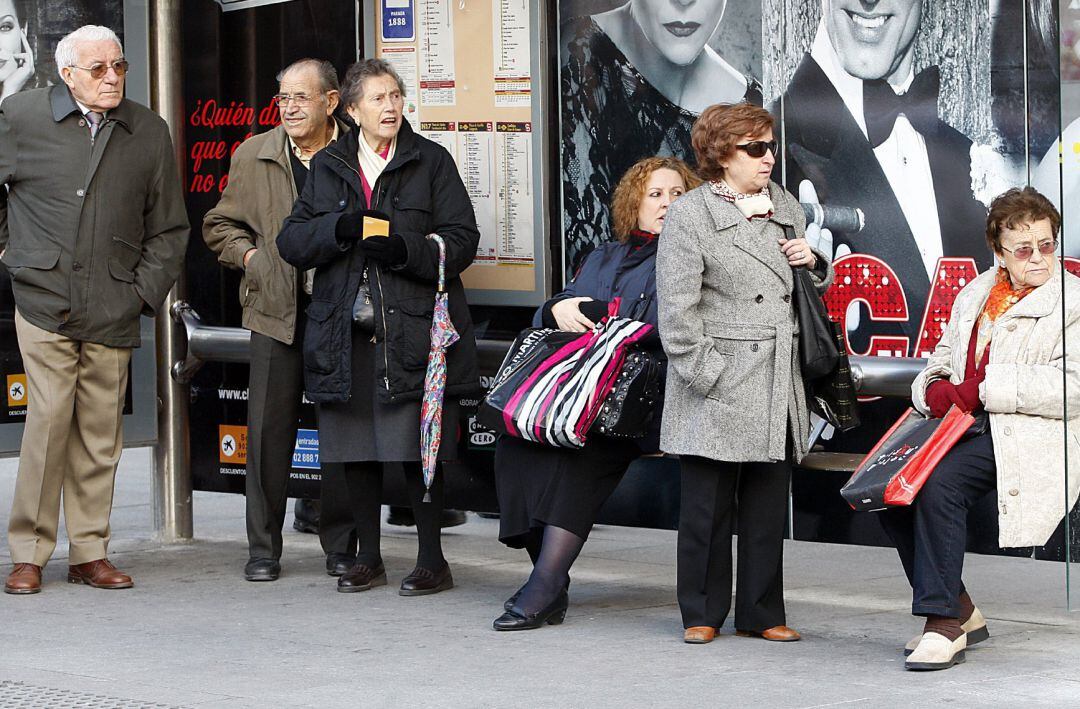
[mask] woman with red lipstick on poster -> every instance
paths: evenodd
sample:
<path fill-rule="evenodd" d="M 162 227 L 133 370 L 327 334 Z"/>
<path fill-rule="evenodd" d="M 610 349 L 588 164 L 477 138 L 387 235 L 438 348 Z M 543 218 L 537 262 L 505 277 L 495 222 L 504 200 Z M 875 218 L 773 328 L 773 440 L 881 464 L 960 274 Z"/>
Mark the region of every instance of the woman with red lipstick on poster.
<path fill-rule="evenodd" d="M 0 100 L 25 88 L 36 88 L 34 54 L 27 35 L 26 9 L 23 2 L 12 0 L 0 0 Z"/>
<path fill-rule="evenodd" d="M 699 0 L 690 3 L 667 0 L 631 0 L 617 7 L 609 0 L 561 1 L 560 14 L 567 19 L 561 27 L 561 60 L 563 200 L 567 271 L 572 274 L 580 260 L 612 230 L 609 206 L 616 181 L 638 160 L 649 155 L 669 155 L 692 161 L 690 130 L 698 115 L 711 103 L 748 101 L 762 105 L 761 86 L 718 54 L 709 43 L 719 29 L 728 4 L 738 9 L 736 20 L 750 25 L 744 43 L 754 45 L 758 29 L 752 16 L 760 12 L 760 3 L 740 0 Z M 756 58 L 757 52 L 752 45 L 739 49 Z"/>

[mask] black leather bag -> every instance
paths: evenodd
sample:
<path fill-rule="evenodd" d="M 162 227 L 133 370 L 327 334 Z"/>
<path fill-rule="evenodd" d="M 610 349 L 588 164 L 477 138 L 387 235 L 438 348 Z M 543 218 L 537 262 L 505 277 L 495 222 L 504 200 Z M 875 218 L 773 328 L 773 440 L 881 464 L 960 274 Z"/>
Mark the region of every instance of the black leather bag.
<path fill-rule="evenodd" d="M 860 425 L 858 405 L 842 330 L 840 324 L 830 321 L 830 326 L 838 352 L 837 364 L 830 373 L 813 381 L 805 381 L 808 403 L 811 410 L 839 431 L 848 431 Z"/>
<path fill-rule="evenodd" d="M 663 365 L 655 355 L 644 351 L 635 351 L 627 356 L 615 385 L 605 399 L 598 416 L 591 427 L 592 432 L 611 438 L 637 439 L 648 435 L 657 406 L 661 405 Z"/>
<path fill-rule="evenodd" d="M 375 318 L 373 301 L 371 295 L 370 286 L 366 267 L 352 307 L 352 319 L 354 328 L 362 332 L 369 332 L 374 333 L 375 327 Z"/>
<path fill-rule="evenodd" d="M 828 315 L 825 305 L 812 280 L 808 271 L 804 268 L 793 269 L 794 283 L 793 296 L 800 330 L 799 349 L 801 370 L 804 381 L 811 382 L 829 374 L 835 370 L 839 362 L 840 352 L 837 348 L 833 325 Z M 784 225 L 785 234 L 788 240 L 796 238 L 793 227 Z"/>

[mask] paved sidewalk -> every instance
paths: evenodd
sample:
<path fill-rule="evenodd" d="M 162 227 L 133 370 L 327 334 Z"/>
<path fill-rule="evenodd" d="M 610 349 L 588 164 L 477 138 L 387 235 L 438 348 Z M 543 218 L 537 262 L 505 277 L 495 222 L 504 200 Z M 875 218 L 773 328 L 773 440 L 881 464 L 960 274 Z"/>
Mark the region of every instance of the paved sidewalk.
<path fill-rule="evenodd" d="M 131 591 L 105 591 L 66 584 L 65 541 L 45 573 L 45 590 L 34 597 L 0 595 L 0 706 L 113 707 L 616 707 L 639 706 L 807 707 L 829 706 L 896 707 L 935 704 L 950 706 L 1080 706 L 1080 613 L 1066 613 L 1063 564 L 969 554 L 966 581 L 989 619 L 992 638 L 968 653 L 968 663 L 939 673 L 906 673 L 900 648 L 921 626 L 905 610 L 911 600 L 892 550 L 790 542 L 786 567 L 789 622 L 804 634 L 803 643 L 777 644 L 725 634 L 707 646 L 684 645 L 675 597 L 674 532 L 608 527 L 596 529 L 576 567 L 566 624 L 523 633 L 494 633 L 489 624 L 529 571 L 528 557 L 496 542 L 497 523 L 470 515 L 468 525 L 448 530 L 443 538 L 458 588 L 432 597 L 398 597 L 395 585 L 412 566 L 416 535 L 398 528 L 384 528 L 384 556 L 391 585 L 361 594 L 338 594 L 315 536 L 286 531 L 283 577 L 276 583 L 248 584 L 241 575 L 246 549 L 241 496 L 196 493 L 196 543 L 163 548 L 152 539 L 149 452 L 126 451 L 118 478 L 111 558 L 137 580 Z M 0 459 L 0 530 L 6 527 L 17 461 Z M 6 538 L 0 542 L 0 563 L 7 574 Z"/>

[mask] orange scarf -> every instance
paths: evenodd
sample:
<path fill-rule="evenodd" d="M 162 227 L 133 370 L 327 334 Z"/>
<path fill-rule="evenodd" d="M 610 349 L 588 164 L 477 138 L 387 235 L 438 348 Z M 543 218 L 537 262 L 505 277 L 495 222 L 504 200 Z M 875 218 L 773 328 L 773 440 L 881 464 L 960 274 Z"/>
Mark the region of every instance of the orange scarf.
<path fill-rule="evenodd" d="M 990 342 L 994 322 L 1014 305 L 1034 290 L 1031 286 L 1018 289 L 1013 289 L 1007 270 L 999 266 L 996 282 L 990 292 L 979 318 L 976 346 L 976 362 L 981 361 L 983 353 Z"/>

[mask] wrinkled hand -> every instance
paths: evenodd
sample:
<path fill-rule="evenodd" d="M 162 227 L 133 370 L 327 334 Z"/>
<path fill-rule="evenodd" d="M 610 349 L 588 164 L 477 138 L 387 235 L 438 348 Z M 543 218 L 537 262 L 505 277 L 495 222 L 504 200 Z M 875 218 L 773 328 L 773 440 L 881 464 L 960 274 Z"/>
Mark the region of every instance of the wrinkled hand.
<path fill-rule="evenodd" d="M 816 221 L 806 226 L 805 237 L 810 246 L 822 253 L 832 262 L 851 253 L 851 249 L 846 244 L 842 244 L 834 249 L 833 236 L 830 229 L 823 227 Z M 798 198 L 800 203 L 813 204 L 821 204 L 813 183 L 808 180 L 800 181 Z M 860 304 L 855 300 L 849 306 L 845 317 L 847 331 L 852 332 L 858 329 L 860 322 Z"/>
<path fill-rule="evenodd" d="M 581 313 L 580 303 L 594 299 L 587 297 L 574 297 L 559 301 L 552 306 L 551 311 L 560 330 L 571 332 L 584 332 L 593 328 L 595 324 Z"/>
<path fill-rule="evenodd" d="M 393 234 L 387 237 L 375 236 L 362 240 L 358 246 L 367 258 L 392 266 L 403 264 L 408 260 L 408 251 L 404 238 L 397 234 Z"/>
<path fill-rule="evenodd" d="M 780 248 L 787 258 L 789 265 L 793 268 L 803 267 L 804 266 L 811 270 L 815 268 L 817 264 L 817 260 L 806 238 L 797 238 L 780 242 Z"/>

